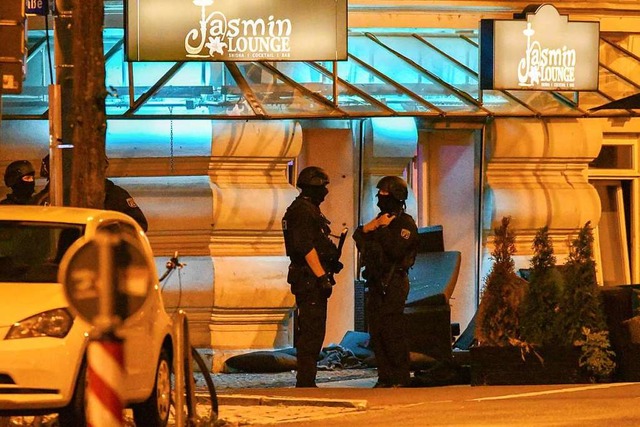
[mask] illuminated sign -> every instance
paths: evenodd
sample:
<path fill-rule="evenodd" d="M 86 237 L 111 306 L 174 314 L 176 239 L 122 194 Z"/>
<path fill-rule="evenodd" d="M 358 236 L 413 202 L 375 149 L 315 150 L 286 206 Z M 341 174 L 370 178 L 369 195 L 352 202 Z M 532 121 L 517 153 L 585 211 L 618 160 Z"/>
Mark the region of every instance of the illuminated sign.
<path fill-rule="evenodd" d="M 560 15 L 554 6 L 546 4 L 537 8 L 534 13 L 529 13 L 525 10 L 526 19 L 514 20 L 481 20 L 480 35 L 480 89 L 537 90 L 597 90 L 598 86 L 599 22 L 569 22 L 566 15 Z"/>
<path fill-rule="evenodd" d="M 48 11 L 54 7 L 53 0 L 25 0 L 26 13 L 29 15 L 38 15 L 45 16 L 50 12 Z"/>
<path fill-rule="evenodd" d="M 126 0 L 125 22 L 126 56 L 128 61 L 286 61 L 345 60 L 347 55 L 347 0 Z"/>

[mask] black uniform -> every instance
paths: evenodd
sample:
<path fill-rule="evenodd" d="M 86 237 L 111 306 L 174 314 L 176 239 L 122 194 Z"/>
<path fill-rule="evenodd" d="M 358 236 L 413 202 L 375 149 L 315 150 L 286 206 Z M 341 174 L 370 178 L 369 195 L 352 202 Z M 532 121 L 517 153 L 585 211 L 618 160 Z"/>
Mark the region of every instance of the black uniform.
<path fill-rule="evenodd" d="M 148 223 L 146 217 L 133 198 L 125 189 L 115 184 L 110 179 L 105 179 L 105 196 L 104 209 L 118 211 L 126 214 L 133 218 L 138 223 L 142 229 L 146 232 L 148 228 Z M 43 189 L 33 197 L 33 204 L 42 205 L 47 205 L 50 203 L 49 190 L 49 182 Z"/>
<path fill-rule="evenodd" d="M 413 266 L 417 252 L 418 235 L 415 220 L 403 211 L 386 227 L 382 227 L 365 234 L 360 225 L 353 236 L 361 256 L 362 263 L 365 268 L 363 276 L 366 280 L 367 290 L 366 309 L 372 346 L 374 351 L 377 365 L 379 386 L 409 386 L 410 376 L 409 350 L 406 333 L 406 321 L 403 314 L 405 303 L 409 290 L 408 269 Z"/>
<path fill-rule="evenodd" d="M 49 187 L 49 183 L 48 181 L 44 188 L 37 193 L 33 196 L 31 204 L 44 206 L 48 206 L 50 203 Z"/>
<path fill-rule="evenodd" d="M 325 336 L 327 311 L 327 300 L 331 293 L 331 289 L 323 289 L 318 283 L 318 279 L 311 270 L 304 257 L 315 248 L 326 271 L 330 272 L 332 263 L 337 262 L 337 248 L 329 237 L 330 230 L 328 221 L 321 212 L 319 206 L 306 197 L 300 194 L 289 206 L 282 221 L 286 251 L 291 260 L 287 280 L 295 297 L 297 306 L 297 320 L 294 345 L 297 351 L 297 376 L 296 387 L 314 387 L 317 370 L 317 362 Z"/>
<path fill-rule="evenodd" d="M 146 232 L 148 228 L 148 223 L 146 218 L 142 211 L 136 203 L 134 199 L 127 190 L 115 184 L 111 180 L 107 179 L 105 181 L 105 199 L 104 208 L 108 210 L 115 210 L 126 214 L 133 218 L 138 223 L 142 229 Z"/>
<path fill-rule="evenodd" d="M 32 197 L 24 195 L 24 196 L 17 195 L 13 193 L 6 194 L 6 198 L 0 201 L 0 205 L 27 205 L 32 204 Z"/>

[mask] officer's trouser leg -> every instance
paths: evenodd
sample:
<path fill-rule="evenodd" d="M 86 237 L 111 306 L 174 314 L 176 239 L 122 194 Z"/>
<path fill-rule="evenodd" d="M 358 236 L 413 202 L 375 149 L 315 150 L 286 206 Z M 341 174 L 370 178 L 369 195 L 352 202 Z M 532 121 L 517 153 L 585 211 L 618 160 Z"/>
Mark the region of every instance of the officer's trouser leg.
<path fill-rule="evenodd" d="M 297 361 L 296 387 L 314 387 L 317 370 L 317 360 L 324 340 L 326 325 L 326 319 L 327 303 L 326 299 L 303 298 L 297 297 L 298 311 L 298 326 L 297 331 L 299 335 L 296 339 Z"/>
<path fill-rule="evenodd" d="M 383 385 L 405 386 L 410 384 L 410 366 L 409 353 L 405 320 L 403 312 L 408 288 L 408 282 L 401 279 L 391 283 L 385 295 L 371 294 L 368 303 L 370 324 L 371 342 L 375 355 L 378 371 L 379 382 Z"/>
<path fill-rule="evenodd" d="M 406 318 L 404 314 L 404 309 L 409 290 L 409 281 L 406 273 L 398 276 L 394 276 L 393 283 L 393 289 L 397 292 L 392 292 L 387 322 L 384 324 L 389 327 L 386 330 L 386 341 L 389 345 L 389 350 L 388 354 L 390 361 L 390 366 L 393 384 L 396 385 L 406 386 L 410 385 L 410 363 L 408 337 L 407 331 Z"/>
<path fill-rule="evenodd" d="M 408 386 L 410 382 L 410 364 L 409 353 L 406 334 L 405 319 L 403 313 L 399 312 L 395 312 L 385 316 L 382 335 L 383 337 L 387 364 L 392 385 Z"/>
<path fill-rule="evenodd" d="M 378 378 L 378 382 L 377 386 L 387 386 L 391 385 L 391 375 L 389 369 L 389 362 L 385 351 L 384 338 L 382 331 L 384 321 L 382 311 L 383 309 L 382 296 L 376 294 L 370 293 L 367 297 L 366 305 L 368 326 L 370 337 L 370 343 L 375 356 Z"/>

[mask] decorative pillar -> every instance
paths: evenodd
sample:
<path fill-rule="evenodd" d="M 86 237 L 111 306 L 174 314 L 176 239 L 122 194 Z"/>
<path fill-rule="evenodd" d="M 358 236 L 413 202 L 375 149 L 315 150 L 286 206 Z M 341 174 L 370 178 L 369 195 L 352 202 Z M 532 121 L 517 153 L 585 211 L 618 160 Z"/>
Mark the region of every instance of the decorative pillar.
<path fill-rule="evenodd" d="M 594 227 L 598 224 L 601 212 L 600 200 L 595 189 L 588 181 L 587 173 L 588 163 L 598 156 L 602 141 L 601 121 L 590 119 L 537 119 L 509 118 L 495 120 L 488 126 L 486 142 L 486 184 L 484 192 L 483 224 L 485 235 L 493 234 L 493 230 L 504 216 L 512 216 L 511 224 L 516 234 L 516 268 L 527 268 L 532 251 L 531 245 L 536 232 L 541 227 L 548 226 L 558 261 L 562 262 L 568 253 L 570 238 L 589 220 Z M 482 278 L 486 276 L 489 266 L 488 255 L 491 251 L 490 244 L 485 246 Z"/>
<path fill-rule="evenodd" d="M 281 219 L 287 207 L 298 194 L 297 190 L 289 184 L 286 173 L 289 161 L 299 154 L 302 146 L 302 132 L 299 124 L 287 121 L 247 122 L 230 121 L 214 123 L 209 174 L 213 196 L 213 209 L 211 238 L 209 248 L 213 263 L 213 307 L 209 324 L 213 361 L 213 370 L 217 371 L 228 356 L 247 349 L 271 349 L 292 345 L 290 318 L 294 300 L 286 280 L 289 261 L 285 254 L 281 225 Z"/>

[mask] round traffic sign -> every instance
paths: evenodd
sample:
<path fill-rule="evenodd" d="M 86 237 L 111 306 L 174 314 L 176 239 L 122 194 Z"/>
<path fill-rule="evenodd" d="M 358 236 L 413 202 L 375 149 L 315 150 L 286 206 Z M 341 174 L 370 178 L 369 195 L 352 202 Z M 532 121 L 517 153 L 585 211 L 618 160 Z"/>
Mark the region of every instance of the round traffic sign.
<path fill-rule="evenodd" d="M 62 259 L 57 279 L 62 283 L 71 309 L 88 322 L 95 325 L 95 321 L 98 315 L 116 316 L 121 320 L 125 320 L 140 310 L 153 286 L 151 268 L 143 253 L 134 240 L 127 236 L 103 233 L 104 234 L 93 239 L 80 239 L 73 244 Z M 111 302 L 110 307 L 111 313 L 104 313 L 104 305 L 101 309 L 101 299 L 107 297 Z M 111 266 L 106 275 L 104 270 L 100 268 L 101 262 Z M 101 252 L 101 245 L 106 245 L 106 252 Z"/>

